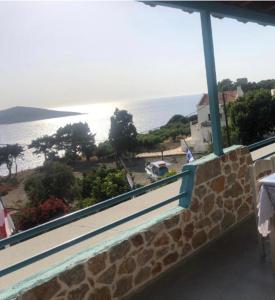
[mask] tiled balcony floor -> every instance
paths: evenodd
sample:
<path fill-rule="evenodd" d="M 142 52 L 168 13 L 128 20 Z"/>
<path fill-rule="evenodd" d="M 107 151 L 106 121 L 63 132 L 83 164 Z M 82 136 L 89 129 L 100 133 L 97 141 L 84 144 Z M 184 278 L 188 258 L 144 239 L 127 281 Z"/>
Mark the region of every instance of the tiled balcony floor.
<path fill-rule="evenodd" d="M 131 298 L 131 300 L 201 300 L 255 300 L 270 300 L 275 299 L 275 275 L 272 274 L 270 253 L 269 252 L 269 244 L 266 245 L 267 253 L 267 257 L 265 261 L 260 261 L 256 231 L 255 220 L 251 218 L 245 222 L 222 238 L 211 245 L 185 263 L 183 263 L 164 275 L 156 281 Z"/>

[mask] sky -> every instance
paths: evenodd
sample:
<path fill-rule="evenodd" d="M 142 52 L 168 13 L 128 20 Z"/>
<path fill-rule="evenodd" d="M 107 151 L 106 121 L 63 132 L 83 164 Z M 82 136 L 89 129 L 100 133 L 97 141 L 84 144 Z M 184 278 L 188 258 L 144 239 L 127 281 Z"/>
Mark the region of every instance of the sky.
<path fill-rule="evenodd" d="M 195 13 L 191 14 L 175 9 L 160 7 L 152 7 L 133 1 L 113 2 L 104 1 L 82 2 L 21 2 L 0 2 L 0 109 L 18 105 L 44 107 L 55 107 L 103 102 L 126 101 L 202 93 L 206 91 L 206 83 L 200 23 L 199 15 Z M 212 19 L 216 63 L 217 79 L 247 77 L 251 82 L 274 77 L 275 63 L 274 55 L 275 51 L 275 27 L 265 27 L 251 23 L 244 24 L 230 19 Z"/>

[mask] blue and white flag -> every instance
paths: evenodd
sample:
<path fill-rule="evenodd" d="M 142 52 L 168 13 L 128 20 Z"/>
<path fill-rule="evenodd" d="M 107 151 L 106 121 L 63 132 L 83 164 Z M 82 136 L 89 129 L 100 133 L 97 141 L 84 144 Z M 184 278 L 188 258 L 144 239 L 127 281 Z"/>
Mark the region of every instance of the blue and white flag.
<path fill-rule="evenodd" d="M 188 163 L 194 161 L 194 157 L 193 157 L 192 153 L 189 148 L 187 148 L 186 157 L 186 158 L 188 162 Z"/>

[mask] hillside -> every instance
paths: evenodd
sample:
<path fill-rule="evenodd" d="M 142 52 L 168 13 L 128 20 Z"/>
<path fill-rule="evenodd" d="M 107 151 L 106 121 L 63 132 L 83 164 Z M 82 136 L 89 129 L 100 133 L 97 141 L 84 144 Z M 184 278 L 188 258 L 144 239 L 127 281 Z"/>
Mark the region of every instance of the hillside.
<path fill-rule="evenodd" d="M 29 107 L 17 106 L 4 110 L 0 110 L 0 124 L 9 124 L 23 122 L 27 122 L 46 119 L 62 117 L 75 115 L 79 115 L 80 113 L 64 111 L 59 111 L 39 108 Z"/>

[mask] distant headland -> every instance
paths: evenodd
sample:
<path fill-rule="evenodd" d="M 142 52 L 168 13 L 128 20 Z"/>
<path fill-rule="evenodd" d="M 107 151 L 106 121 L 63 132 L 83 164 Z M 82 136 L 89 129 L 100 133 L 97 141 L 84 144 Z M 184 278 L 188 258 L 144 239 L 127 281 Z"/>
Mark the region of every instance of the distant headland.
<path fill-rule="evenodd" d="M 75 112 L 63 111 L 59 111 L 40 108 L 30 107 L 19 106 L 15 106 L 8 109 L 2 110 L 0 110 L 0 124 L 10 124 L 14 123 L 27 122 L 40 120 L 63 117 L 68 116 L 79 115 L 82 113 Z"/>

